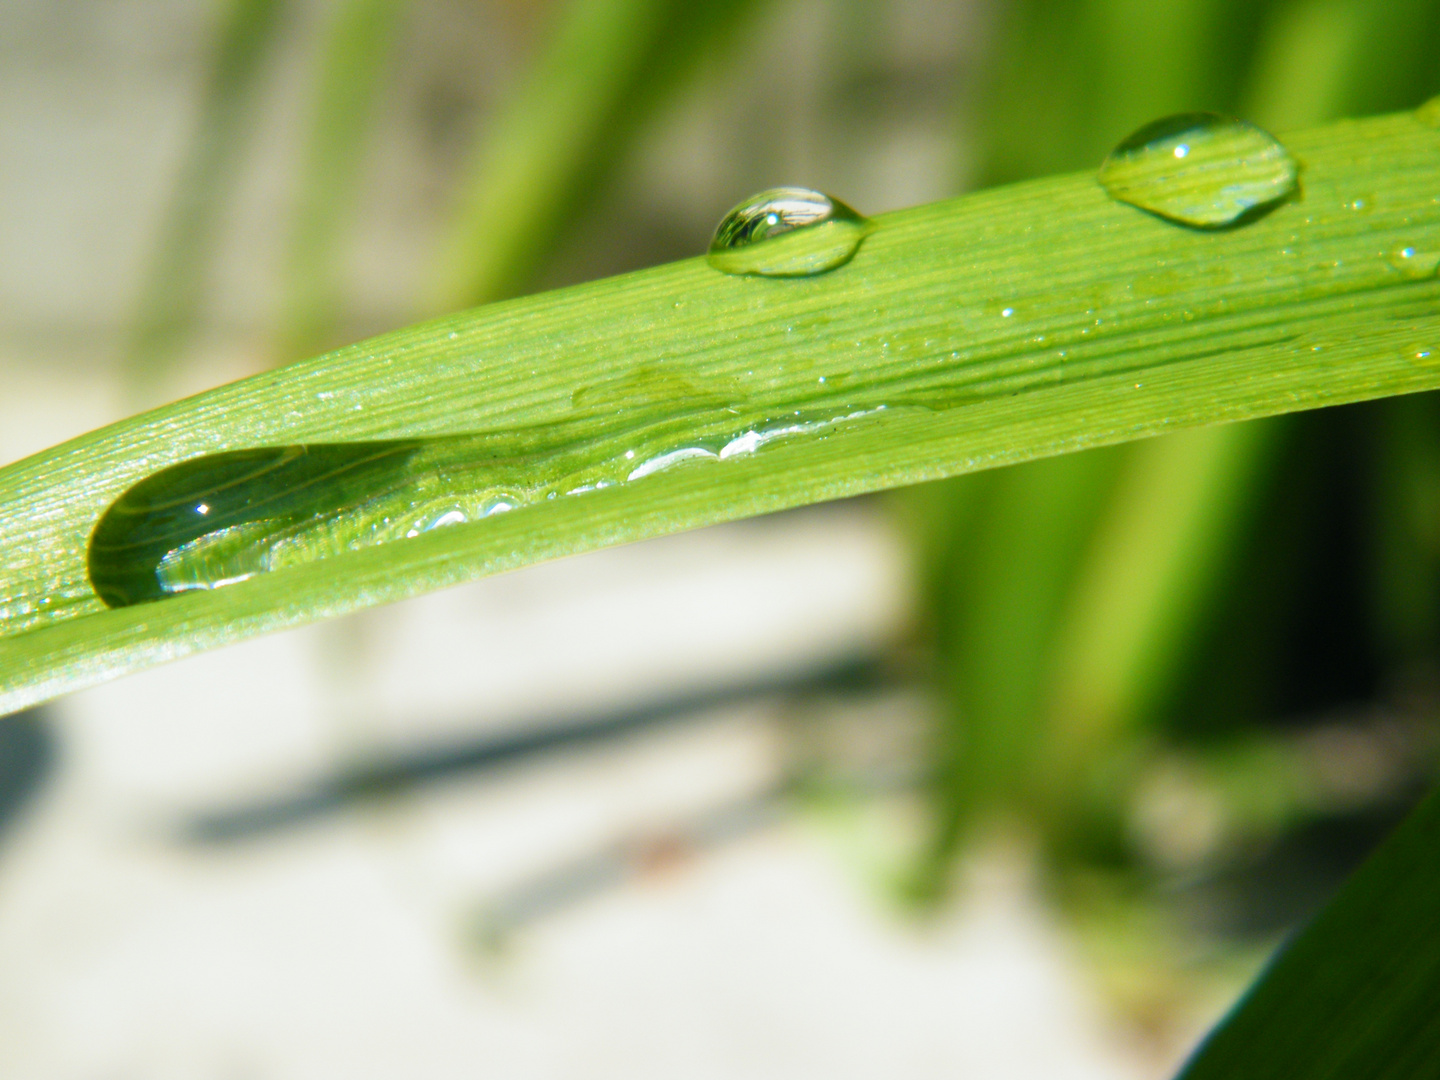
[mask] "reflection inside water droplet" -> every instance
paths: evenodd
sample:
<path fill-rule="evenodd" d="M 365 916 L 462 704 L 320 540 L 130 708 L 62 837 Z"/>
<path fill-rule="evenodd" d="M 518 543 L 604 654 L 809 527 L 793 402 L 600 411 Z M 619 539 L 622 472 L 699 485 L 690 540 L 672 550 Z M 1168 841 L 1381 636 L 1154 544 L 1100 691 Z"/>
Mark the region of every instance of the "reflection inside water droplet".
<path fill-rule="evenodd" d="M 730 274 L 776 277 L 809 276 L 834 269 L 850 260 L 874 224 L 844 203 L 820 192 L 794 187 L 765 190 L 733 208 L 719 223 L 706 258 L 714 268 Z"/>
<path fill-rule="evenodd" d="M 1140 129 L 1116 146 L 1099 170 L 1099 181 L 1112 197 L 1173 221 L 1199 228 L 1216 229 L 1252 219 L 1291 195 L 1297 188 L 1298 165 L 1276 138 L 1247 122 L 1210 113 L 1186 113 L 1162 119 Z"/>

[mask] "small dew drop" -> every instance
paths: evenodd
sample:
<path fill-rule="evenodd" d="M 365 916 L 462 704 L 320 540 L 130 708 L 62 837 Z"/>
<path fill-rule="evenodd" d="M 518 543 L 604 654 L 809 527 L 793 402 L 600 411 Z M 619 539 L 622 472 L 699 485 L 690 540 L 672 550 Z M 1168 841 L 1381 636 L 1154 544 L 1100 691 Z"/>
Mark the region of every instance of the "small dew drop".
<path fill-rule="evenodd" d="M 1013 308 L 1006 307 L 1001 312 L 1002 317 L 1008 318 L 1013 316 L 1014 312 Z"/>
<path fill-rule="evenodd" d="M 1386 260 L 1389 265 L 1411 279 L 1418 280 L 1434 277 L 1440 269 L 1440 249 L 1423 249 L 1414 245 L 1407 245 L 1390 251 L 1386 256 Z"/>
<path fill-rule="evenodd" d="M 1217 229 L 1251 220 L 1293 194 L 1297 188 L 1298 164 L 1279 141 L 1251 123 L 1211 113 L 1185 113 L 1163 119 L 1141 128 L 1116 146 L 1102 165 L 1097 179 L 1113 198 L 1178 223 L 1202 229 Z"/>
<path fill-rule="evenodd" d="M 844 203 L 822 193 L 803 188 L 789 187 L 765 190 L 733 208 L 719 223 L 706 257 L 711 266 L 728 274 L 774 277 L 810 276 L 832 270 L 848 262 L 873 228 L 873 223 Z"/>

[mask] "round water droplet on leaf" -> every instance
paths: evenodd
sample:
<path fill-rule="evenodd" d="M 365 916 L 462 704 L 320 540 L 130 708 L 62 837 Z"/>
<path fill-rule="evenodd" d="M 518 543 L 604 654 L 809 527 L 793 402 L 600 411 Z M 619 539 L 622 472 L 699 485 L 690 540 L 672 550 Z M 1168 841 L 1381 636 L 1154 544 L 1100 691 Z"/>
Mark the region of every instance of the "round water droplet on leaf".
<path fill-rule="evenodd" d="M 1251 220 L 1291 195 L 1297 188 L 1298 165 L 1283 145 L 1267 132 L 1247 122 L 1210 113 L 1189 113 L 1168 117 L 1145 126 L 1121 142 L 1106 159 L 1099 172 L 1100 183 L 1112 197 L 1172 221 L 1202 229 L 1217 229 Z"/>
<path fill-rule="evenodd" d="M 719 223 L 706 258 L 713 267 L 727 273 L 778 277 L 807 276 L 832 270 L 850 259 L 874 225 L 846 204 L 817 191 L 794 187 L 765 190 L 733 208 Z"/>
<path fill-rule="evenodd" d="M 1440 250 L 1426 246 L 1407 245 L 1388 252 L 1386 259 L 1388 263 L 1409 278 L 1419 280 L 1434 277 L 1440 269 Z"/>

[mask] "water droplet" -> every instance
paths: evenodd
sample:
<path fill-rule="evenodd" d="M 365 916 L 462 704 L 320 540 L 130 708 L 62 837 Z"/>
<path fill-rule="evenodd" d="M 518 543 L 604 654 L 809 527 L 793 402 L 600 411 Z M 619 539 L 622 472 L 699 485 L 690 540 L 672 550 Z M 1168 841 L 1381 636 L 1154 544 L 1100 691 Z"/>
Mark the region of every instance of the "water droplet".
<path fill-rule="evenodd" d="M 862 241 L 873 229 L 873 223 L 839 200 L 805 188 L 790 187 L 765 190 L 733 208 L 719 223 L 706 258 L 712 266 L 728 274 L 751 274 L 770 277 L 806 276 L 829 271 L 846 263 L 854 254 Z"/>
<path fill-rule="evenodd" d="M 645 461 L 630 472 L 625 479 L 632 481 L 669 468 L 683 461 L 698 458 L 717 458 L 716 452 L 700 447 L 685 447 L 662 454 Z"/>
<path fill-rule="evenodd" d="M 1112 197 L 1178 223 L 1206 229 L 1216 229 L 1253 219 L 1292 194 L 1297 188 L 1298 165 L 1282 144 L 1263 130 L 1247 122 L 1210 113 L 1186 113 L 1162 119 L 1140 129 L 1117 145 L 1100 168 L 1099 181 Z"/>
<path fill-rule="evenodd" d="M 676 443 L 674 420 L 597 435 L 583 427 L 567 434 L 550 427 L 405 440 L 261 447 L 202 455 L 159 470 L 125 490 L 101 515 L 90 537 L 86 560 L 92 589 L 108 607 L 119 608 L 195 591 L 222 588 L 267 573 L 475 522 L 552 498 L 609 488 L 700 458 L 720 459 L 749 454 L 772 442 L 799 436 L 829 437 L 837 425 L 885 411 L 883 404 L 869 409 L 847 406 L 775 415 L 716 430 L 699 445 Z"/>
<path fill-rule="evenodd" d="M 1417 280 L 1434 277 L 1440 267 L 1440 250 L 1425 249 L 1411 244 L 1393 250 L 1386 255 L 1386 261 L 1394 268 L 1402 272 L 1406 277 Z"/>
<path fill-rule="evenodd" d="M 413 538 L 427 532 L 453 524 L 462 524 L 470 519 L 464 510 L 453 506 L 438 512 L 427 514 L 416 521 L 413 525 L 404 535 L 408 538 Z M 509 508 L 508 503 L 505 508 Z"/>
<path fill-rule="evenodd" d="M 400 441 L 245 449 L 203 456 L 163 469 L 128 489 L 103 513 L 90 538 L 87 555 L 89 577 L 97 594 L 110 608 L 159 599 L 177 592 L 224 586 L 270 568 L 275 545 L 293 537 L 318 517 L 360 504 L 400 481 L 407 462 L 421 443 Z"/>

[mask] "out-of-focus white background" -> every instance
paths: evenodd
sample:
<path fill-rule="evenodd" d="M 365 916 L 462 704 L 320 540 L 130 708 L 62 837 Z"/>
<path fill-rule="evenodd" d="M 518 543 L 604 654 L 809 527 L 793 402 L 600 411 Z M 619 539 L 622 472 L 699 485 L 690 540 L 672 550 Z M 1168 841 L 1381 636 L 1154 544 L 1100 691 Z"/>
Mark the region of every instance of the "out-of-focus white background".
<path fill-rule="evenodd" d="M 830 672 L 894 653 L 915 612 L 906 549 L 882 503 L 861 501 L 742 523 L 534 568 L 341 621 L 249 642 L 67 697 L 39 713 L 44 781 L 0 835 L 0 1074 L 18 1078 L 629 1077 L 1160 1077 L 1172 1069 L 1186 1037 L 1144 1041 L 1117 1022 L 1018 860 L 1001 847 L 966 865 L 960 902 L 922 921 L 895 899 L 896 882 L 921 833 L 913 785 L 927 700 L 901 677 L 852 684 Z M 124 415 L 121 346 L 194 123 L 219 8 L 180 0 L 3 0 L 0 20 L 0 459 L 10 461 Z M 785 181 L 826 187 L 870 213 L 944 196 L 962 182 L 951 108 L 992 16 L 982 2 L 875 4 L 863 31 L 876 87 L 823 85 L 824 54 L 840 48 L 820 0 L 786 0 L 748 31 L 739 59 L 678 98 L 549 272 L 554 284 L 702 251 L 707 224 L 752 188 Z M 505 92 L 544 21 L 540 4 L 449 2 L 415 5 L 401 41 L 403 81 L 386 93 L 345 272 L 351 337 L 405 323 L 436 248 L 463 134 Z M 286 4 L 287 31 L 223 228 L 196 338 L 157 395 L 166 399 L 259 370 L 272 362 L 269 340 L 306 85 L 330 0 Z M 498 766 L 478 763 L 495 741 L 653 710 L 657 718 L 601 740 L 572 736 Z M 606 235 L 640 206 L 654 229 L 642 244 L 606 245 Z M 727 157 L 760 116 L 773 121 L 749 158 Z M 801 774 L 835 790 L 786 786 Z"/>
<path fill-rule="evenodd" d="M 882 521 L 862 507 L 838 507 L 669 539 L 520 572 L 353 620 L 264 638 L 71 696 L 53 709 L 60 753 L 55 775 L 0 852 L 0 1059 L 11 1076 L 265 1077 L 512 1076 L 856 1076 L 1141 1077 L 1160 1074 L 1154 1048 L 1134 1044 L 1107 1015 L 1078 959 L 1023 877 L 1002 855 L 976 868 L 968 900 L 934 920 L 912 922 L 884 886 L 914 834 L 915 805 L 894 782 L 921 700 L 893 690 L 798 706 L 774 693 L 716 706 L 598 746 L 572 748 L 487 773 L 465 773 L 210 843 L 184 833 L 200 814 L 275 803 L 349 763 L 768 675 L 807 670 L 884 643 L 904 619 L 903 565 Z M 772 798 L 810 729 L 872 792 L 838 806 Z"/>

